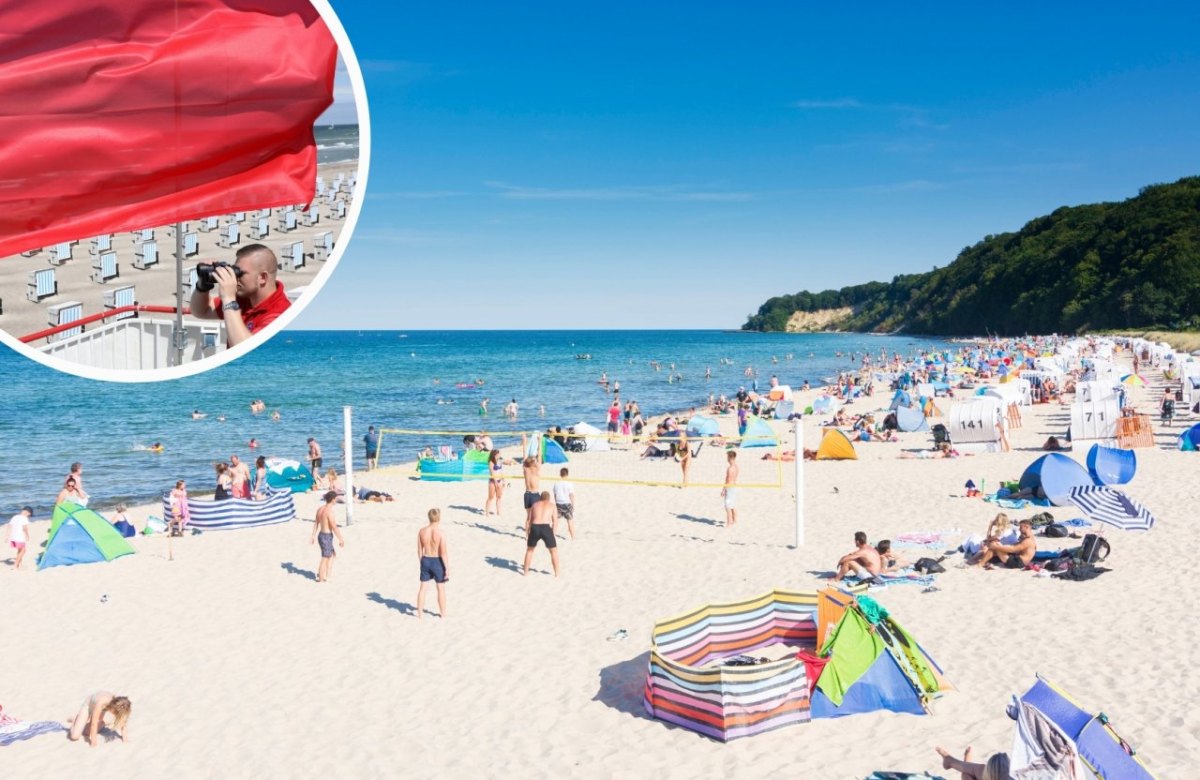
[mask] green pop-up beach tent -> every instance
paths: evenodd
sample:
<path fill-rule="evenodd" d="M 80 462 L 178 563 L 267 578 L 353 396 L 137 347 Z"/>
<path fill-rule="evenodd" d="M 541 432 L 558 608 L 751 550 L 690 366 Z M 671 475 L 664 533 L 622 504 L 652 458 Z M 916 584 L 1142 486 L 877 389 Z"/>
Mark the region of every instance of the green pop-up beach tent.
<path fill-rule="evenodd" d="M 53 513 L 50 532 L 46 547 L 39 559 L 38 571 L 50 567 L 107 561 L 135 552 L 129 543 L 111 523 L 96 511 L 71 503 L 64 503 L 56 506 Z"/>

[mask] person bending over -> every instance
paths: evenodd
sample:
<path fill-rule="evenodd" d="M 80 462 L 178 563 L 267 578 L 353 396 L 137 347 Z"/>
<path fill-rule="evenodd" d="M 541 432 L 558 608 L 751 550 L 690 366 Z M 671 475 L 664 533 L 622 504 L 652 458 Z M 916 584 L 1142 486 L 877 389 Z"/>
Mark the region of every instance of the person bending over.
<path fill-rule="evenodd" d="M 219 265 L 213 269 L 211 282 L 205 285 L 201 279 L 196 284 L 190 300 L 191 315 L 200 319 L 223 320 L 227 330 L 227 346 L 233 347 L 246 341 L 265 328 L 290 307 L 283 284 L 277 281 L 278 261 L 273 251 L 263 244 L 250 244 L 237 251 L 233 265 Z M 210 295 L 215 285 L 220 297 L 214 298 Z"/>

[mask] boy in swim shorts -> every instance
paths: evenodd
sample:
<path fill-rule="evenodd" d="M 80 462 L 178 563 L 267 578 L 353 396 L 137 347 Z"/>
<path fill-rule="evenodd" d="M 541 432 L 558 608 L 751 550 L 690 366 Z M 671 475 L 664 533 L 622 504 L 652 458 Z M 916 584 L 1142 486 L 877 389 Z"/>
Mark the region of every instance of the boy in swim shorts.
<path fill-rule="evenodd" d="M 575 535 L 573 520 L 575 500 L 573 485 L 566 480 L 569 473 L 569 469 L 565 467 L 560 470 L 560 480 L 554 484 L 552 492 L 558 516 L 566 520 L 570 537 L 573 541 Z M 557 534 L 557 516 L 553 531 Z"/>
<path fill-rule="evenodd" d="M 417 544 L 420 569 L 420 583 L 416 608 L 418 620 L 422 618 L 424 611 L 423 607 L 427 587 L 430 581 L 436 584 L 438 603 L 440 616 L 444 618 L 447 614 L 445 589 L 444 585 L 448 578 L 448 548 L 440 527 L 440 509 L 434 508 L 428 511 L 428 525 L 418 531 Z"/>
<path fill-rule="evenodd" d="M 337 491 L 329 491 L 325 494 L 323 505 L 317 510 L 311 543 L 319 543 L 321 558 L 317 575 L 317 582 L 327 582 L 331 572 L 332 561 L 336 554 L 334 549 L 333 542 L 335 535 L 340 546 L 344 548 L 344 541 L 334 514 L 334 505 L 338 496 Z"/>
<path fill-rule="evenodd" d="M 28 541 L 27 526 L 34 510 L 29 506 L 25 506 L 9 520 L 9 540 L 10 546 L 15 552 L 14 571 L 20 568 L 24 557 Z"/>

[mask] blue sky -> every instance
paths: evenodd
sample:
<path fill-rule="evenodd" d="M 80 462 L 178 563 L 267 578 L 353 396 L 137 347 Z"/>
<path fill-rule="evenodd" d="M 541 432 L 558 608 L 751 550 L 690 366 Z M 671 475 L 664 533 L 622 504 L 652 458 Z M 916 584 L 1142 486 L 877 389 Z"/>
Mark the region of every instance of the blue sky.
<path fill-rule="evenodd" d="M 769 296 L 881 280 L 949 264 L 962 248 L 1064 205 L 1129 198 L 1143 185 L 1200 173 L 1200 55 L 1198 7 L 1023 4 L 862 5 L 833 10 L 795 4 L 655 3 L 377 3 L 332 0 L 363 67 L 374 130 L 370 180 L 361 221 L 336 272 L 293 328 L 735 328 Z"/>

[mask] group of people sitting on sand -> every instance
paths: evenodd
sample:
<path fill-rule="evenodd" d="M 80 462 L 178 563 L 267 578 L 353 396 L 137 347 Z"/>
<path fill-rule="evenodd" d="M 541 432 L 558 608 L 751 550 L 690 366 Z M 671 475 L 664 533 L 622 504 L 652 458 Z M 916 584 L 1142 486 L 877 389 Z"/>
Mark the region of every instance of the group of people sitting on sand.
<path fill-rule="evenodd" d="M 873 583 L 877 576 L 905 568 L 909 564 L 892 551 L 890 540 L 882 540 L 875 545 L 871 545 L 865 532 L 859 531 L 854 534 L 855 549 L 839 558 L 836 572 L 833 578 L 835 582 L 843 580 L 847 576 L 854 576 L 862 582 Z"/>

